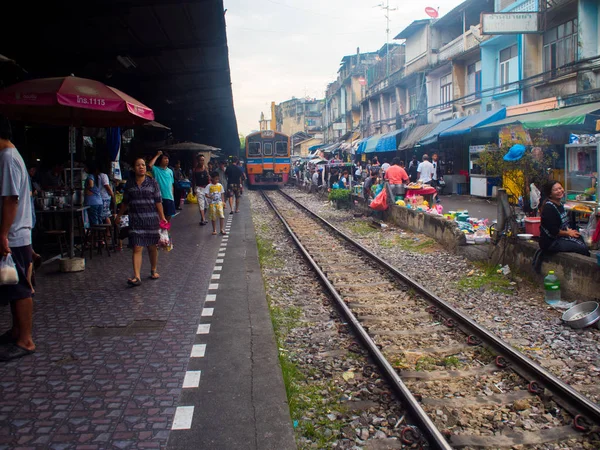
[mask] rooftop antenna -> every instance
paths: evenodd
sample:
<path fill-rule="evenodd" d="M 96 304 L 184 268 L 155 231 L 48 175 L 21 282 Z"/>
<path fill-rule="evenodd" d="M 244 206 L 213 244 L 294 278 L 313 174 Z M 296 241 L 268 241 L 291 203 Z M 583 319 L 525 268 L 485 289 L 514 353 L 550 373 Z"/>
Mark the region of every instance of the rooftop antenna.
<path fill-rule="evenodd" d="M 397 8 L 390 8 L 389 1 L 390 0 L 386 0 L 386 3 L 381 3 L 375 6 L 380 8 L 381 10 L 385 11 L 386 25 L 386 77 L 389 76 L 390 69 L 389 48 L 390 26 L 390 12 L 399 9 Z"/>

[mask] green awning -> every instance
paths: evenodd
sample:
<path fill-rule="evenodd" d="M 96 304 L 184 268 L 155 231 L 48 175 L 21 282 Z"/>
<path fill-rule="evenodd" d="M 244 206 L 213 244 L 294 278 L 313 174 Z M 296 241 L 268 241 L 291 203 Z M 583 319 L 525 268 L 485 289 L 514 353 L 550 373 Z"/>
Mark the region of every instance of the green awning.
<path fill-rule="evenodd" d="M 404 134 L 397 150 L 404 150 L 412 148 L 425 136 L 428 134 L 438 126 L 438 123 L 429 124 L 418 126 L 405 133 Z"/>
<path fill-rule="evenodd" d="M 364 152 L 367 153 L 374 153 L 376 149 L 377 145 L 377 144 L 382 136 L 383 135 L 376 135 L 370 137 L 367 142 L 366 145 Z"/>
<path fill-rule="evenodd" d="M 595 130 L 596 121 L 600 118 L 600 102 L 592 103 L 533 113 L 517 115 L 498 121 L 489 124 L 482 127 L 477 127 L 478 129 L 497 128 L 511 125 L 520 124 L 526 129 L 538 129 L 561 126 L 577 126 L 577 128 Z"/>

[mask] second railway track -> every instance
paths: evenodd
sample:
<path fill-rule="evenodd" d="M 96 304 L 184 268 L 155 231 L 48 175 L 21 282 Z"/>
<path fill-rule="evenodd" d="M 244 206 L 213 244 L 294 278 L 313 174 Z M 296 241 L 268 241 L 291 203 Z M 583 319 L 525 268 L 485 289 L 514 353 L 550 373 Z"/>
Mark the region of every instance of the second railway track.
<path fill-rule="evenodd" d="M 331 294 L 337 301 L 351 326 L 369 350 L 372 357 L 387 376 L 403 403 L 416 428 L 406 427 L 402 437 L 405 444 L 423 445 L 428 448 L 590 448 L 599 448 L 598 429 L 600 410 L 598 406 L 449 304 L 415 282 L 282 192 L 262 193 L 265 199 L 282 221 Z"/>

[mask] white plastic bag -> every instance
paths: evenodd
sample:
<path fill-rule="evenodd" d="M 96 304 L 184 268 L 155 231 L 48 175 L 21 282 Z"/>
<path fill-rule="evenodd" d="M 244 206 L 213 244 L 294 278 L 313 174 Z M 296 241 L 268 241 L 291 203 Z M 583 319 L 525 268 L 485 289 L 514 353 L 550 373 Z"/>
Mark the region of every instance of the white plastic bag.
<path fill-rule="evenodd" d="M 534 183 L 530 183 L 530 206 L 532 210 L 536 210 L 538 208 L 540 201 L 541 197 L 541 193 Z"/>
<path fill-rule="evenodd" d="M 18 284 L 19 280 L 17 271 L 16 266 L 10 254 L 0 259 L 0 285 L 14 285 Z"/>

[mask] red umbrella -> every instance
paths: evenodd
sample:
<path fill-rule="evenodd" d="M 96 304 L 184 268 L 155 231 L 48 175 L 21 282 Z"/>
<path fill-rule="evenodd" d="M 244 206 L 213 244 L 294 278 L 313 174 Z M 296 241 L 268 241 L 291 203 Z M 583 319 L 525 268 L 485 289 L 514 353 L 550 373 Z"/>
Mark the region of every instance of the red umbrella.
<path fill-rule="evenodd" d="M 154 119 L 154 113 L 150 108 L 119 90 L 94 80 L 71 76 L 63 77 L 36 79 L 21 82 L 0 90 L 0 111 L 15 120 L 60 125 L 102 127 L 122 126 L 121 127 L 140 125 Z"/>
<path fill-rule="evenodd" d="M 71 189 L 74 190 L 73 175 L 73 156 L 75 152 L 74 127 L 88 126 L 93 127 L 123 127 L 139 125 L 154 120 L 154 113 L 150 108 L 119 90 L 94 80 L 70 76 L 66 77 L 35 79 L 21 82 L 0 90 L 0 111 L 12 120 L 70 126 L 71 182 Z M 73 228 L 74 216 L 71 212 L 71 256 L 74 257 L 74 235 Z"/>

